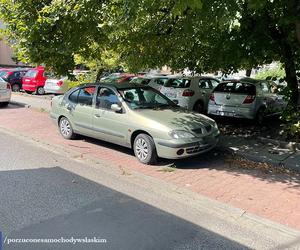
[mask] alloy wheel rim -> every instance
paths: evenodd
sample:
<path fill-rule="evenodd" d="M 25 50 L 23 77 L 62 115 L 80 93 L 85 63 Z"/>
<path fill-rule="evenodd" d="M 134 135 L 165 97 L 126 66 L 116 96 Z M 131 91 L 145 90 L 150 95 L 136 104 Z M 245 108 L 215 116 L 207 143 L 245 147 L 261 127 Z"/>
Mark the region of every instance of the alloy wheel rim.
<path fill-rule="evenodd" d="M 69 123 L 66 119 L 64 119 L 61 121 L 60 128 L 61 132 L 64 136 L 68 136 L 69 135 L 71 131 L 71 127 Z"/>
<path fill-rule="evenodd" d="M 136 143 L 136 149 L 137 157 L 141 160 L 145 160 L 147 158 L 148 154 L 148 145 L 146 141 L 144 139 L 140 138 L 139 138 Z"/>
<path fill-rule="evenodd" d="M 38 88 L 38 93 L 40 94 L 44 94 L 44 89 L 42 88 Z"/>

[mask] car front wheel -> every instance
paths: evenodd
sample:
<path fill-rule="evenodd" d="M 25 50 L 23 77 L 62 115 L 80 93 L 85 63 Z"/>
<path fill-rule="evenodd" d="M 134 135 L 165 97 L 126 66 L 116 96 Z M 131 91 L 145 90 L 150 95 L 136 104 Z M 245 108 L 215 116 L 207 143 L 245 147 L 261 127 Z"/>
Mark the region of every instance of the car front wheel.
<path fill-rule="evenodd" d="M 155 144 L 153 140 L 149 135 L 145 134 L 140 134 L 135 138 L 133 148 L 134 146 L 134 152 L 139 161 L 145 164 L 155 164 L 157 161 L 158 156 L 157 155 Z"/>
<path fill-rule="evenodd" d="M 40 95 L 44 95 L 45 93 L 44 87 L 38 87 L 36 91 L 36 94 Z"/>
<path fill-rule="evenodd" d="M 61 135 L 66 139 L 74 139 L 76 135 L 74 132 L 70 122 L 66 117 L 62 117 L 59 122 L 59 127 Z"/>

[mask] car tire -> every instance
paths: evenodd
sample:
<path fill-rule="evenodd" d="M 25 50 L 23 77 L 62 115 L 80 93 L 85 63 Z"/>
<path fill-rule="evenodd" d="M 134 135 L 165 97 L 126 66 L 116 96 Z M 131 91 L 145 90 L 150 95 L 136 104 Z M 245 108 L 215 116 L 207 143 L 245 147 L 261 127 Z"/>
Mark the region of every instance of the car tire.
<path fill-rule="evenodd" d="M 36 94 L 39 95 L 44 95 L 45 93 L 44 87 L 38 87 L 36 91 Z"/>
<path fill-rule="evenodd" d="M 9 103 L 10 102 L 0 102 L 0 107 L 7 107 Z"/>
<path fill-rule="evenodd" d="M 70 122 L 66 117 L 62 117 L 59 121 L 59 129 L 62 136 L 66 139 L 73 139 L 77 136 L 76 135 L 73 130 L 72 126 Z"/>
<path fill-rule="evenodd" d="M 265 108 L 259 108 L 259 109 L 256 114 L 256 119 L 255 119 L 257 124 L 260 125 L 264 123 L 265 117 Z"/>
<path fill-rule="evenodd" d="M 202 102 L 200 101 L 196 102 L 196 103 L 193 108 L 194 111 L 198 113 L 204 113 L 204 106 Z"/>
<path fill-rule="evenodd" d="M 13 84 L 11 87 L 12 91 L 15 92 L 19 92 L 20 90 L 20 85 L 18 84 Z"/>
<path fill-rule="evenodd" d="M 34 93 L 32 92 L 34 91 L 29 91 L 25 90 L 25 93 L 30 94 Z"/>
<path fill-rule="evenodd" d="M 133 147 L 135 155 L 140 162 L 144 164 L 155 164 L 157 161 L 158 156 L 157 155 L 155 144 L 152 137 L 146 134 L 140 134 L 136 136 Z"/>

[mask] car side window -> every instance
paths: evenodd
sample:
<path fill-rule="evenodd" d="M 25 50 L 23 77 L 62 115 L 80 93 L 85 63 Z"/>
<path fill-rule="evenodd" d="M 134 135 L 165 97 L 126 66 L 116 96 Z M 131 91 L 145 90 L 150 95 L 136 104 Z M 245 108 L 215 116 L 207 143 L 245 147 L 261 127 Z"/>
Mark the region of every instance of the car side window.
<path fill-rule="evenodd" d="M 199 82 L 199 87 L 202 89 L 210 89 L 210 84 L 208 79 L 200 79 Z"/>
<path fill-rule="evenodd" d="M 155 83 L 159 85 L 163 85 L 162 86 L 166 83 L 167 79 L 165 78 L 159 78 L 155 80 Z"/>
<path fill-rule="evenodd" d="M 120 106 L 120 103 L 119 99 L 114 91 L 108 88 L 104 87 L 103 88 L 99 88 L 96 99 L 96 107 L 102 109 L 111 110 L 111 105 L 114 104 L 119 104 Z"/>
<path fill-rule="evenodd" d="M 212 87 L 213 88 L 217 87 L 219 84 L 219 82 L 213 79 L 210 79 L 210 80 Z"/>
<path fill-rule="evenodd" d="M 79 89 L 75 91 L 69 95 L 69 100 L 73 103 L 77 104 L 78 102 L 78 96 L 80 89 Z"/>
<path fill-rule="evenodd" d="M 78 97 L 78 103 L 83 105 L 92 106 L 93 98 L 95 91 L 95 86 L 93 86 L 89 87 L 81 88 Z"/>

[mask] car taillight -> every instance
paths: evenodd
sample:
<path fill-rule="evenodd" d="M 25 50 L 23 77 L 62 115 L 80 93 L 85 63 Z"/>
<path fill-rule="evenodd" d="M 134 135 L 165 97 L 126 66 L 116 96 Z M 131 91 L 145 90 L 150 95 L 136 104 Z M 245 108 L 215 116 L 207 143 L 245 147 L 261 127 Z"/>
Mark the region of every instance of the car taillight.
<path fill-rule="evenodd" d="M 59 80 L 57 83 L 58 86 L 62 86 L 63 82 L 62 80 Z"/>
<path fill-rule="evenodd" d="M 215 97 L 213 93 L 210 95 L 210 100 L 214 102 L 215 102 Z"/>
<path fill-rule="evenodd" d="M 193 96 L 194 95 L 194 91 L 189 89 L 187 89 L 183 91 L 182 96 Z"/>
<path fill-rule="evenodd" d="M 11 86 L 8 82 L 7 87 L 7 89 L 11 89 Z"/>
<path fill-rule="evenodd" d="M 248 95 L 245 99 L 243 103 L 243 104 L 247 104 L 252 103 L 255 99 L 255 95 Z"/>

